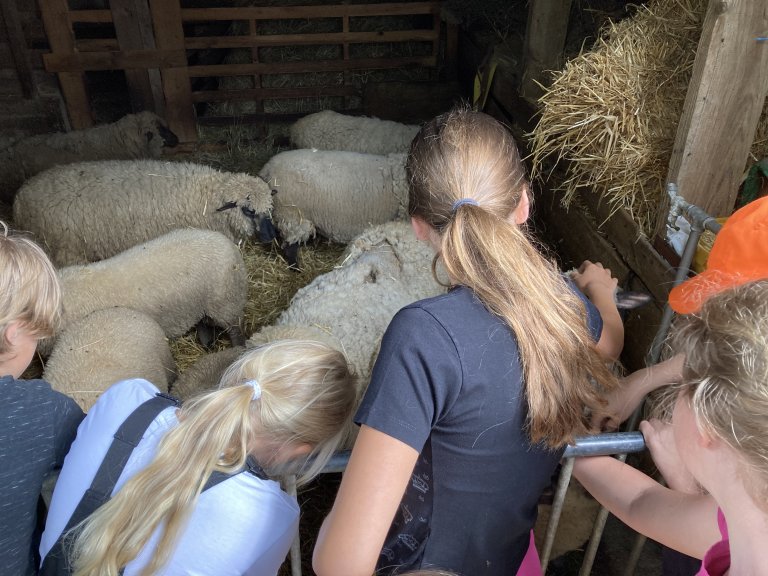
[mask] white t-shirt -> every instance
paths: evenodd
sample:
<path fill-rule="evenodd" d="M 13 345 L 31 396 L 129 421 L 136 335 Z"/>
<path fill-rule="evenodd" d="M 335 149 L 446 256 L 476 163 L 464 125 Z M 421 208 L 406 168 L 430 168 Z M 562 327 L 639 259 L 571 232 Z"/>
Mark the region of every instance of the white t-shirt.
<path fill-rule="evenodd" d="M 298 529 L 299 509 L 296 499 L 283 492 L 277 482 L 260 479 L 250 473 L 241 473 L 220 483 L 201 494 L 186 526 L 181 532 L 172 556 L 160 573 L 164 575 L 235 576 L 275 576 L 287 553 Z M 159 389 L 141 378 L 117 382 L 102 395 L 78 428 L 77 437 L 65 459 L 53 496 L 40 546 L 41 559 L 45 557 L 65 527 L 85 491 L 90 485 L 110 445 L 115 432 L 135 408 L 156 394 Z M 113 496 L 130 477 L 148 465 L 154 457 L 159 442 L 169 429 L 177 425 L 176 408 L 172 407 L 161 412 L 149 426 L 138 446 L 134 449 L 113 491 Z M 158 528 L 139 555 L 125 567 L 124 576 L 138 575 L 150 559 L 160 535 Z"/>

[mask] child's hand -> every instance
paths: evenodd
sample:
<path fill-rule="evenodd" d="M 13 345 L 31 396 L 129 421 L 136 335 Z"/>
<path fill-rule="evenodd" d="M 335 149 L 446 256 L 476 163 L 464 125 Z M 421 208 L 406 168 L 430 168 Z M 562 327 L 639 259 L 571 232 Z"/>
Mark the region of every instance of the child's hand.
<path fill-rule="evenodd" d="M 673 424 L 665 423 L 658 420 L 653 420 L 640 422 L 640 430 L 643 434 L 647 446 L 656 465 L 670 488 L 677 491 L 695 494 L 701 493 L 701 489 L 694 477 L 688 470 L 680 458 L 675 442 Z"/>
<path fill-rule="evenodd" d="M 610 269 L 604 268 L 601 263 L 594 263 L 586 259 L 578 269 L 571 274 L 572 279 L 576 285 L 589 299 L 594 301 L 596 296 L 604 294 L 608 294 L 613 298 L 618 284 L 618 280 L 612 277 Z"/>

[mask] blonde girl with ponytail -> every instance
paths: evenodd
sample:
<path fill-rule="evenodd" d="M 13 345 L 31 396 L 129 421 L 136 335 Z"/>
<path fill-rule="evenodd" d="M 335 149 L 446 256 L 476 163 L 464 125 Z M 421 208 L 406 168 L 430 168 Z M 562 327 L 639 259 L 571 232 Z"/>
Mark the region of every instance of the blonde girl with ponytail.
<path fill-rule="evenodd" d="M 434 247 L 433 273 L 440 266 L 447 273 L 450 289 L 446 294 L 409 305 L 396 315 L 385 334 L 367 393 L 354 420 L 362 426 L 335 503 L 320 532 L 312 563 L 318 576 L 362 576 L 436 567 L 472 576 L 515 574 L 526 554 L 541 492 L 550 482 L 565 445 L 576 435 L 589 432 L 590 418 L 602 412 L 602 393 L 615 385 L 605 359 L 620 352 L 624 332 L 612 298 L 616 282 L 603 267 L 585 262 L 575 279 L 594 305 L 539 252 L 524 228 L 530 209 L 530 190 L 514 140 L 506 128 L 487 115 L 461 108 L 440 116 L 423 126 L 413 141 L 405 167 L 409 180 L 409 211 L 416 236 Z"/>
<path fill-rule="evenodd" d="M 297 532 L 299 510 L 295 499 L 284 492 L 273 478 L 286 473 L 298 473 L 298 484 L 304 484 L 319 472 L 340 442 L 356 401 L 354 378 L 343 354 L 317 341 L 275 341 L 244 353 L 223 375 L 219 389 L 199 396 L 178 408 L 172 406 L 162 411 L 153 421 L 132 453 L 109 500 L 65 536 L 63 547 L 77 576 L 115 575 L 238 574 L 275 576 Z M 129 380 L 115 384 L 98 401 L 81 426 L 57 484 L 41 546 L 41 558 L 46 555 L 63 530 L 106 453 L 116 429 L 135 408 L 156 394 L 157 389 L 145 380 Z M 234 474 L 208 490 L 202 491 L 215 473 Z"/>

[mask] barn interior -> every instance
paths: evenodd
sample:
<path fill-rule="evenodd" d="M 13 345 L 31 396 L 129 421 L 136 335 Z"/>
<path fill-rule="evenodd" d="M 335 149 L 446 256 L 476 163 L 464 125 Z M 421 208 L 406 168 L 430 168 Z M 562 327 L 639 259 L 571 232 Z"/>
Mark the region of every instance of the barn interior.
<path fill-rule="evenodd" d="M 768 23 L 757 3 L 698 0 L 651 0 L 631 4 L 622 0 L 457 0 L 333 2 L 328 0 L 0 0 L 4 25 L 0 29 L 0 151 L 36 135 L 86 130 L 148 109 L 166 120 L 179 142 L 162 150 L 162 160 L 209 165 L 223 171 L 257 175 L 269 158 L 292 148 L 288 130 L 301 117 L 325 110 L 417 125 L 461 102 L 492 115 L 509 127 L 521 147 L 534 189 L 533 234 L 564 271 L 586 260 L 602 262 L 618 278 L 621 289 L 651 295 L 648 304 L 623 312 L 626 337 L 619 370 L 632 371 L 644 366 L 664 320 L 666 299 L 683 257 L 671 240 L 669 182 L 689 202 L 714 217 L 726 217 L 750 200 L 768 194 Z M 340 266 L 346 245 L 317 235 L 301 248 L 298 267 L 289 267 L 278 244 L 240 243 L 248 273 L 248 297 L 241 329 L 246 338 L 276 321 L 300 288 Z M 598 507 L 574 486 L 565 505 L 577 508 L 585 526 L 570 526 L 563 516 L 546 574 L 622 573 L 635 537 L 611 517 L 600 547 L 584 573 L 585 549 Z M 326 474 L 302 492 L 301 573 L 310 574 L 313 536 L 330 505 L 341 475 Z M 223 331 L 206 347 L 193 331 L 169 342 L 179 376 L 206 355 L 232 348 Z M 651 542 L 643 547 L 636 573 L 661 575 L 661 553 Z M 693 265 L 701 267 L 714 235 L 704 232 Z M 553 494 L 542 499 L 538 537 L 543 538 Z M 1 198 L 0 219 L 12 224 L 12 191 Z M 26 375 L 35 378 L 44 372 L 45 358 L 38 358 Z M 297 556 L 283 567 L 283 574 L 297 574 Z"/>

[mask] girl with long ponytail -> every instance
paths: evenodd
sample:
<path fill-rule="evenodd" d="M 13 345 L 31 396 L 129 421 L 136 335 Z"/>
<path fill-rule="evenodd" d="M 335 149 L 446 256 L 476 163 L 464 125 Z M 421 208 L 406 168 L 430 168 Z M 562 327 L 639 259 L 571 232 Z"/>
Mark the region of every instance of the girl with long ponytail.
<path fill-rule="evenodd" d="M 313 560 L 318 576 L 356 576 L 401 573 L 406 570 L 437 568 L 475 576 L 515 574 L 526 554 L 541 492 L 549 484 L 566 443 L 590 430 L 590 420 L 603 413 L 603 393 L 616 383 L 605 361 L 621 352 L 623 328 L 612 298 L 617 281 L 601 266 L 585 262 L 573 279 L 584 294 L 539 252 L 524 228 L 530 209 L 530 191 L 515 143 L 507 129 L 489 116 L 460 107 L 425 124 L 413 141 L 405 167 L 409 180 L 409 211 L 416 236 L 435 248 L 434 273 L 440 265 L 448 276 L 450 289 L 446 294 L 409 305 L 396 315 L 385 334 L 369 386 L 355 420 L 362 426 L 333 508 L 321 529 Z"/>
<path fill-rule="evenodd" d="M 320 471 L 342 439 L 357 398 L 354 378 L 343 354 L 317 341 L 274 341 L 245 353 L 223 374 L 219 389 L 199 396 L 180 407 L 170 406 L 154 419 L 131 454 L 114 489 L 112 498 L 63 536 L 63 551 L 68 555 L 72 573 L 81 576 L 111 575 L 238 574 L 275 576 L 297 532 L 299 510 L 295 499 L 282 491 L 274 476 L 298 471 L 298 484 L 304 484 Z M 155 395 L 157 389 L 145 380 L 128 380 L 116 384 L 103 394 L 84 420 L 57 482 L 40 551 L 44 559 L 62 532 L 108 450 L 116 429 L 136 407 Z M 231 475 L 208 490 L 203 490 L 215 474 Z"/>

